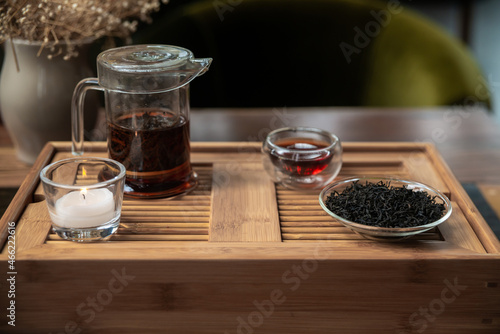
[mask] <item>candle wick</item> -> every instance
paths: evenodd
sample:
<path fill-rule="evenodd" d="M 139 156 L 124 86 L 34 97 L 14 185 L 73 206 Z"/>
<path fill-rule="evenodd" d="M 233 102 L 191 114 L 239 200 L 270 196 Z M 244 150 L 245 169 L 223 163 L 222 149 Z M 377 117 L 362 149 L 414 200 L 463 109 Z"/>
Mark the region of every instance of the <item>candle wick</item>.
<path fill-rule="evenodd" d="M 85 194 L 82 193 L 83 199 L 85 200 L 86 199 Z"/>

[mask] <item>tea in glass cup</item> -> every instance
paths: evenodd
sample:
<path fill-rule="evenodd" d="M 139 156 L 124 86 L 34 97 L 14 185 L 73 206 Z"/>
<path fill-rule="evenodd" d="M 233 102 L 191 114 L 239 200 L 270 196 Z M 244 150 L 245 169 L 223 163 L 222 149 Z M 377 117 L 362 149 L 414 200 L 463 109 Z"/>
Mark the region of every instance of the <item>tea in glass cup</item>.
<path fill-rule="evenodd" d="M 339 173 L 342 163 L 342 148 L 340 140 L 334 135 L 326 131 L 320 129 L 304 127 L 295 127 L 291 128 L 284 128 L 273 131 L 269 133 L 262 146 L 264 168 L 271 177 L 273 181 L 291 189 L 317 189 L 321 188 L 333 180 Z"/>

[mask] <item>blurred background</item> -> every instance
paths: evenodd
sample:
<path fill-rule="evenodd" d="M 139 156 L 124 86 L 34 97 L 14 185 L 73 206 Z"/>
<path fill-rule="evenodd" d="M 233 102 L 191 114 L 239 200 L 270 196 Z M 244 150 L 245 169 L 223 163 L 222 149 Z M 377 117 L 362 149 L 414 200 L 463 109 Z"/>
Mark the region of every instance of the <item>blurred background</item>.
<path fill-rule="evenodd" d="M 475 86 L 486 85 L 489 91 L 487 99 L 474 96 L 472 101 L 484 104 L 500 122 L 500 63 L 497 59 L 500 52 L 500 2 L 492 0 L 395 0 L 279 1 L 237 0 L 171 0 L 154 14 L 152 24 L 141 23 L 137 32 L 132 37 L 132 43 L 154 43 L 175 44 L 192 50 L 196 57 L 214 57 L 214 62 L 206 77 L 192 82 L 192 107 L 234 107 L 353 106 L 371 106 L 396 107 L 471 104 L 463 98 L 475 94 Z M 455 71 L 449 59 L 412 69 L 407 77 L 401 76 L 408 62 L 394 66 L 394 59 L 387 58 L 384 64 L 379 60 L 391 51 L 396 59 L 405 52 L 420 52 L 431 59 L 433 52 L 443 54 L 443 50 L 434 50 L 433 43 L 440 43 L 449 36 L 443 36 L 418 51 L 419 36 L 408 35 L 409 42 L 404 40 L 404 33 L 397 34 L 393 31 L 406 29 L 399 21 L 408 21 L 414 13 L 435 24 L 444 32 L 466 47 L 482 78 L 478 79 L 476 72 L 464 69 L 468 88 L 449 88 L 464 78 L 443 72 Z M 390 24 L 371 36 L 366 36 L 365 25 L 385 17 L 373 18 L 367 5 L 373 4 L 375 13 L 390 12 Z M 360 29 L 368 39 L 367 47 L 356 48 L 354 42 L 362 43 L 356 28 Z M 432 72 L 439 82 L 412 79 L 416 76 L 429 76 Z M 442 96 L 416 95 L 407 92 L 427 90 Z M 89 58 L 93 67 L 100 46 L 96 45 Z M 200 18 L 201 7 L 211 16 L 212 23 Z M 336 12 L 330 12 L 326 3 L 341 3 Z M 249 12 L 246 4 L 257 3 L 257 14 Z M 414 86 L 402 87 L 400 81 L 411 80 Z M 392 47 L 390 39 L 401 46 L 399 50 Z M 306 5 L 316 9 L 300 13 Z M 351 9 L 357 6 L 365 8 L 351 13 Z M 290 46 L 294 41 L 301 43 L 302 47 Z M 304 15 L 305 20 L 297 19 L 293 15 Z M 436 32 L 430 27 L 427 32 L 431 35 Z M 399 16 L 401 4 L 406 9 Z M 264 70 L 267 77 L 257 77 Z M 449 49 L 445 51 L 454 54 L 456 50 Z M 412 27 L 414 32 L 423 26 Z M 249 28 L 242 34 L 242 27 Z M 325 26 L 331 26 L 330 30 L 325 30 Z M 328 89 L 331 84 L 336 89 Z M 246 88 L 241 82 L 248 83 Z"/>
<path fill-rule="evenodd" d="M 420 1 L 403 0 L 401 3 L 442 26 L 447 32 L 466 43 L 479 63 L 488 82 L 493 102 L 493 109 L 496 119 L 500 122 L 500 61 L 497 60 L 500 53 L 500 2 L 493 0 L 462 0 Z"/>
<path fill-rule="evenodd" d="M 483 77 L 472 85 L 487 85 L 490 95 L 484 102 L 499 121 L 500 115 L 500 64 L 497 60 L 500 50 L 500 2 L 491 0 L 441 0 L 335 1 L 345 4 L 332 15 L 326 10 L 328 1 L 301 1 L 309 7 L 318 7 L 316 12 L 302 12 L 298 9 L 300 1 L 290 1 L 286 7 L 279 6 L 280 1 L 262 1 L 262 9 L 258 15 L 251 13 L 250 4 L 260 1 L 232 0 L 172 0 L 154 15 L 152 26 L 143 24 L 133 38 L 135 43 L 165 43 L 183 46 L 193 51 L 196 57 L 214 57 L 214 62 L 206 77 L 192 83 L 192 107 L 253 107 L 300 106 L 317 105 L 345 105 L 416 106 L 466 104 L 457 92 L 447 92 L 442 86 L 453 86 L 459 79 L 443 72 L 454 70 L 450 60 L 440 60 L 445 66 L 435 63 L 410 70 L 407 78 L 400 75 L 407 64 L 400 60 L 401 49 L 434 57 L 433 53 L 444 54 L 443 50 L 437 50 L 432 46 L 443 41 L 428 42 L 417 35 L 408 34 L 405 42 L 403 31 L 407 29 L 401 22 L 414 18 L 414 14 L 430 21 L 466 48 Z M 379 33 L 376 29 L 365 47 L 349 49 L 364 41 L 357 35 L 358 27 L 364 34 L 366 25 L 374 21 L 374 15 L 368 15 L 367 3 L 377 13 L 394 9 L 390 23 Z M 404 90 L 398 81 L 411 79 L 426 72 L 432 73 L 437 77 L 449 76 L 448 81 L 440 81 L 433 90 L 443 97 L 427 99 L 406 92 L 424 90 L 434 85 L 424 81 L 419 87 L 416 80 Z M 383 52 L 394 52 L 401 64 L 395 65 L 395 60 L 380 62 Z M 238 83 L 242 77 L 254 91 L 254 97 Z M 339 85 L 332 93 L 320 90 L 326 83 Z M 327 51 L 334 65 L 327 64 L 328 60 L 317 49 Z M 303 45 L 302 50 L 290 47 L 291 41 L 297 41 Z M 421 34 L 438 35 L 431 27 Z M 263 97 L 270 92 L 274 95 L 274 101 Z M 349 12 L 356 6 L 366 8 L 357 12 Z M 290 87 L 286 87 L 276 77 L 281 77 Z M 256 78 L 260 72 L 266 72 L 268 76 Z M 304 15 L 305 20 L 297 19 L 292 15 Z M 231 75 L 233 82 L 221 82 Z M 307 63 L 308 52 L 314 68 Z M 383 93 L 392 90 L 392 94 L 384 98 Z M 400 50 L 394 49 L 391 43 L 400 45 Z M 464 95 L 478 90 L 471 87 Z M 388 73 L 387 83 L 380 80 Z M 243 32 L 242 26 L 248 26 L 249 32 Z M 475 73 L 469 72 L 468 77 L 478 77 Z M 309 83 L 304 77 L 315 77 Z M 322 70 L 325 76 L 316 77 Z M 400 5 L 407 9 L 400 13 Z M 416 45 L 422 41 L 421 51 Z M 211 19 L 206 19 L 206 13 L 210 13 Z M 280 93 L 277 83 L 284 89 Z M 397 83 L 393 88 L 388 82 Z M 279 18 L 280 13 L 288 19 Z M 332 28 L 328 29 L 326 19 Z M 205 17 L 200 19 L 202 10 Z M 338 47 L 345 42 L 343 49 Z"/>

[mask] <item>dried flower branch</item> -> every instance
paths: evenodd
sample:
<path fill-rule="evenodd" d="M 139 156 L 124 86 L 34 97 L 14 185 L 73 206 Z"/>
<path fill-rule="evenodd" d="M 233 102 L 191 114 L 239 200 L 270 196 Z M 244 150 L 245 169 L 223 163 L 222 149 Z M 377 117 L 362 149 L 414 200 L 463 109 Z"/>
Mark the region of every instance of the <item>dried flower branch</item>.
<path fill-rule="evenodd" d="M 50 57 L 65 53 L 63 58 L 68 59 L 78 54 L 74 46 L 82 41 L 94 40 L 103 37 L 129 38 L 136 29 L 139 21 L 151 22 L 150 14 L 159 10 L 161 3 L 167 4 L 168 0 L 144 0 L 128 0 L 122 1 L 106 0 L 5 0 L 0 2 L 0 44 L 7 40 L 16 38 L 31 41 L 41 42 L 41 50 L 47 47 L 50 51 Z"/>

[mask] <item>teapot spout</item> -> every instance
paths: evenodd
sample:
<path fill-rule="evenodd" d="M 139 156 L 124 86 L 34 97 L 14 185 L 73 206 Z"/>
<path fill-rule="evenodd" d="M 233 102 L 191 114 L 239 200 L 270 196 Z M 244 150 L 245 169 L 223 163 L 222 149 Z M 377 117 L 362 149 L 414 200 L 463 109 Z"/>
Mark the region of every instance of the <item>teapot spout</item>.
<path fill-rule="evenodd" d="M 201 76 L 202 75 L 206 72 L 207 72 L 212 61 L 212 58 L 201 58 L 197 59 L 193 59 L 192 62 L 195 66 L 199 67 L 199 69 L 197 73 L 193 77 Z"/>
<path fill-rule="evenodd" d="M 184 69 L 178 71 L 181 73 L 180 80 L 173 83 L 169 90 L 172 90 L 180 88 L 190 83 L 192 80 L 208 71 L 210 65 L 212 61 L 212 58 L 203 58 L 195 59 L 193 58 L 187 63 Z"/>

